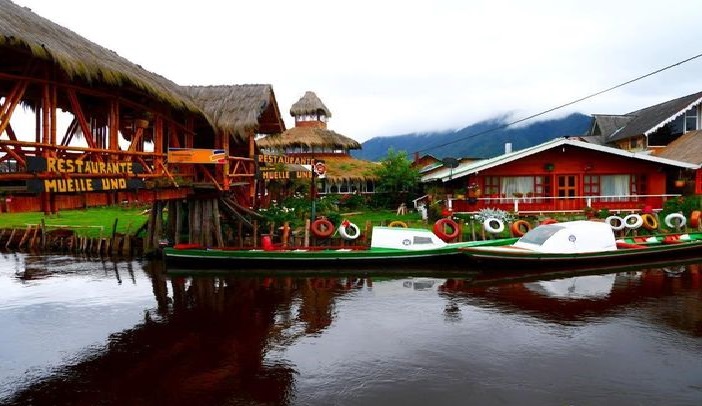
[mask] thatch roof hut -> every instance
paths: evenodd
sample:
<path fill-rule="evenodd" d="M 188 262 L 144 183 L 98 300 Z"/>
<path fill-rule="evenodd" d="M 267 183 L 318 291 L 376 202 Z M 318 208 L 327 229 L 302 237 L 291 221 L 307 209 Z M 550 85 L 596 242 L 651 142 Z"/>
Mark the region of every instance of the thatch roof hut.
<path fill-rule="evenodd" d="M 244 140 L 249 132 L 263 134 L 279 133 L 285 130 L 285 125 L 280 114 L 273 90 L 271 85 L 265 84 L 246 84 L 244 85 L 216 86 L 187 86 L 183 87 L 184 92 L 192 98 L 195 103 L 204 113 L 210 123 L 222 133 L 226 135 L 235 135 Z"/>
<path fill-rule="evenodd" d="M 311 127 L 292 127 L 281 134 L 271 135 L 257 141 L 257 145 L 261 148 L 278 149 L 301 147 L 306 147 L 311 151 L 317 149 L 321 150 L 324 149 L 337 148 L 346 150 L 357 149 L 361 149 L 361 144 L 352 139 L 325 128 Z"/>
<path fill-rule="evenodd" d="M 331 116 L 331 112 L 317 96 L 313 91 L 307 91 L 303 97 L 291 106 L 290 112 L 291 116 L 295 117 L 307 115 L 323 115 L 330 119 Z"/>
<path fill-rule="evenodd" d="M 52 62 L 71 80 L 81 79 L 88 84 L 103 84 L 121 87 L 132 87 L 141 93 L 145 93 L 174 107 L 200 112 L 189 98 L 182 94 L 178 85 L 154 73 L 148 71 L 113 52 L 90 41 L 74 32 L 36 14 L 28 8 L 22 7 L 8 0 L 0 0 L 0 52 L 3 56 L 0 60 L 0 66 L 4 72 L 10 72 L 16 69 L 19 76 L 23 73 L 24 65 L 13 66 L 13 60 L 27 60 L 27 55 Z"/>

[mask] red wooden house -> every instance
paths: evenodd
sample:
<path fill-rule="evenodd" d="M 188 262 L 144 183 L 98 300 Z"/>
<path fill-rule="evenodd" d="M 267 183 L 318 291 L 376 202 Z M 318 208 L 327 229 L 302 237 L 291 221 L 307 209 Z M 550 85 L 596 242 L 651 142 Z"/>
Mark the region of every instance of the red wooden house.
<path fill-rule="evenodd" d="M 464 163 L 455 168 L 444 168 L 423 176 L 422 181 L 426 183 L 439 182 L 447 189 L 452 190 L 454 195 L 446 201 L 452 212 L 475 212 L 484 208 L 496 208 L 523 213 L 560 212 L 582 212 L 586 207 L 616 211 L 638 211 L 648 206 L 654 210 L 661 209 L 666 200 L 680 195 L 669 180 L 676 174 L 697 169 L 700 165 L 644 154 L 639 154 L 569 138 L 558 138 L 536 146 L 488 159 Z M 464 195 L 461 199 L 455 197 L 459 190 Z"/>

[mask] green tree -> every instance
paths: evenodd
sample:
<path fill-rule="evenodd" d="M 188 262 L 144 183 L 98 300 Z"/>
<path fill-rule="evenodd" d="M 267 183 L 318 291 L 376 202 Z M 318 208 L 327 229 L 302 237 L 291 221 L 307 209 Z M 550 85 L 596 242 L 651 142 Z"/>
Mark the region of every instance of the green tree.
<path fill-rule="evenodd" d="M 376 187 L 376 191 L 383 192 L 390 194 L 396 198 L 396 202 L 403 202 L 408 193 L 417 189 L 420 179 L 419 171 L 411 166 L 412 162 L 408 157 L 406 151 L 396 151 L 390 147 L 387 155 L 373 171 L 373 173 L 377 178 L 375 183 Z"/>

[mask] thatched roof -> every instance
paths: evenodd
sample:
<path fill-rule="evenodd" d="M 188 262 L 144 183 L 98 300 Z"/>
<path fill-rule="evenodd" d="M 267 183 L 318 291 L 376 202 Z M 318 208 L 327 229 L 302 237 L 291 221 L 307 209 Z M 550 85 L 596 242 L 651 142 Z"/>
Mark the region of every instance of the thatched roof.
<path fill-rule="evenodd" d="M 321 101 L 314 92 L 307 91 L 303 97 L 291 106 L 290 112 L 291 116 L 312 115 L 323 114 L 327 117 L 331 117 L 331 112 Z"/>
<path fill-rule="evenodd" d="M 686 133 L 666 146 L 666 147 L 656 151 L 654 156 L 695 164 L 702 164 L 702 131 L 691 131 Z"/>
<path fill-rule="evenodd" d="M 0 52 L 3 47 L 29 52 L 35 57 L 55 62 L 69 78 L 81 78 L 89 83 L 102 83 L 115 86 L 124 86 L 129 84 L 177 108 L 184 108 L 194 111 L 198 111 L 192 102 L 182 94 L 176 84 L 131 62 L 112 51 L 102 47 L 59 25 L 34 13 L 28 8 L 22 7 L 8 0 L 0 0 Z"/>
<path fill-rule="evenodd" d="M 607 141 L 610 142 L 633 137 L 639 135 L 649 135 L 661 127 L 669 123 L 685 113 L 689 108 L 702 102 L 702 92 L 699 92 L 652 106 L 633 112 L 627 114 L 626 116 L 634 117 L 620 130 L 610 135 Z"/>
<path fill-rule="evenodd" d="M 362 180 L 375 179 L 376 177 L 372 174 L 372 170 L 378 166 L 378 163 L 356 159 L 346 155 L 342 155 L 338 156 L 326 156 L 322 158 L 324 160 L 327 169 L 326 174 L 326 178 L 331 181 L 350 180 Z"/>
<path fill-rule="evenodd" d="M 361 144 L 350 138 L 339 134 L 329 129 L 316 127 L 308 127 L 294 127 L 285 131 L 281 134 L 271 135 L 256 141 L 257 145 L 261 148 L 268 148 L 279 149 L 287 147 L 307 146 L 308 147 L 336 147 L 346 149 L 362 149 Z"/>
<path fill-rule="evenodd" d="M 245 85 L 217 86 L 187 86 L 183 87 L 184 92 L 191 97 L 196 104 L 204 113 L 210 123 L 221 132 L 227 135 L 237 135 L 241 138 L 245 137 L 246 132 L 250 130 L 263 134 L 280 133 L 286 129 L 280 115 L 273 91 L 272 86 L 265 84 L 247 84 Z"/>

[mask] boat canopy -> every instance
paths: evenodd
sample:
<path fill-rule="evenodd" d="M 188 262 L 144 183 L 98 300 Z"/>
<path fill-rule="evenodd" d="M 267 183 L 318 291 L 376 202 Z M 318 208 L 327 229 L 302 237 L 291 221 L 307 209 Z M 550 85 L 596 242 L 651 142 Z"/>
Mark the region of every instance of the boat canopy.
<path fill-rule="evenodd" d="M 444 247 L 448 244 L 443 241 L 435 234 L 431 231 L 426 229 L 376 226 L 372 228 L 371 248 L 385 248 L 407 250 L 423 250 Z"/>
<path fill-rule="evenodd" d="M 608 223 L 584 220 L 541 225 L 531 230 L 519 239 L 513 246 L 544 253 L 579 253 L 617 250 L 614 233 Z"/>

